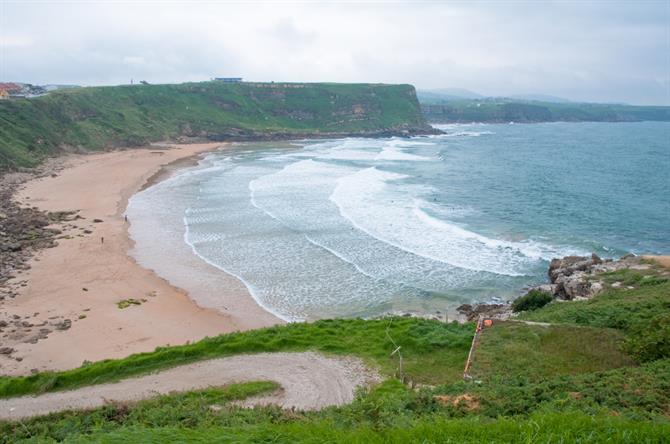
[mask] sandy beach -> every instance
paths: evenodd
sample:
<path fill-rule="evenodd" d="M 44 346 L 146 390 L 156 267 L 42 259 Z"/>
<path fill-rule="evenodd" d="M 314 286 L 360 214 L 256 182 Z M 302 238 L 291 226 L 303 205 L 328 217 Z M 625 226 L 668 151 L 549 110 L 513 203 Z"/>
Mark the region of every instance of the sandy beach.
<path fill-rule="evenodd" d="M 89 155 L 73 155 L 66 162 L 66 167 L 58 175 L 29 181 L 16 194 L 15 199 L 22 204 L 49 211 L 78 211 L 79 218 L 56 227 L 64 231 L 56 247 L 40 251 L 30 262 L 30 269 L 16 275 L 15 282 L 24 282 L 15 298 L 1 301 L 0 311 L 5 318 L 21 320 L 23 328 L 5 331 L 1 345 L 15 349 L 12 354 L 0 354 L 0 373 L 6 375 L 28 374 L 32 371 L 66 369 L 80 366 L 83 362 L 123 357 L 133 353 L 149 351 L 159 346 L 180 344 L 227 332 L 262 327 L 282 322 L 256 304 L 243 285 L 231 277 L 225 281 L 226 288 L 217 288 L 217 297 L 226 302 L 226 312 L 197 306 L 185 291 L 172 285 L 151 271 L 140 267 L 127 253 L 134 246 L 128 235 L 128 222 L 123 217 L 129 197 L 147 184 L 163 178 L 179 164 L 192 163 L 198 154 L 216 149 L 227 149 L 228 145 L 217 143 L 176 145 L 169 149 L 136 149 Z M 119 302 L 133 298 L 141 304 L 119 309 Z"/>
<path fill-rule="evenodd" d="M 650 259 L 655 261 L 661 265 L 665 267 L 669 267 L 670 269 L 670 255 L 644 255 L 643 258 Z"/>

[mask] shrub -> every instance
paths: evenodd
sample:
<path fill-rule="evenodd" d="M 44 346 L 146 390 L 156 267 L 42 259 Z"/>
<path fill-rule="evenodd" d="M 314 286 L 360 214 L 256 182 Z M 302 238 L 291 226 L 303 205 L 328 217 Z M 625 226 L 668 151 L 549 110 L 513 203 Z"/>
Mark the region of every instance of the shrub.
<path fill-rule="evenodd" d="M 534 310 L 541 308 L 553 300 L 552 294 L 538 290 L 532 290 L 525 295 L 515 300 L 512 305 L 512 310 L 515 312 Z"/>
<path fill-rule="evenodd" d="M 656 316 L 647 324 L 640 324 L 630 336 L 626 343 L 626 349 L 634 358 L 640 362 L 646 362 L 670 357 L 670 313 L 665 313 Z"/>

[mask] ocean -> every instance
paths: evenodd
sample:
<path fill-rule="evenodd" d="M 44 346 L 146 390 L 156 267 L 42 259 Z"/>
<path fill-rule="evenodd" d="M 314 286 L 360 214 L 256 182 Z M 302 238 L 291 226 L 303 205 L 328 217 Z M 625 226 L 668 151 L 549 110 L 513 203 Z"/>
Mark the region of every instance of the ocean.
<path fill-rule="evenodd" d="M 334 317 L 368 317 L 391 312 L 448 313 L 462 303 L 510 300 L 520 295 L 527 286 L 544 283 L 549 260 L 571 254 L 617 257 L 630 252 L 670 255 L 670 122 L 644 122 L 636 123 L 568 123 L 443 125 L 444 135 L 408 138 L 315 140 L 234 144 L 234 149 L 210 153 L 198 164 L 133 196 L 126 211 L 132 222 L 130 233 L 136 244 L 133 254 L 138 262 L 169 279 L 171 242 L 186 242 L 198 258 L 240 279 L 260 305 L 283 319 L 295 321 Z"/>

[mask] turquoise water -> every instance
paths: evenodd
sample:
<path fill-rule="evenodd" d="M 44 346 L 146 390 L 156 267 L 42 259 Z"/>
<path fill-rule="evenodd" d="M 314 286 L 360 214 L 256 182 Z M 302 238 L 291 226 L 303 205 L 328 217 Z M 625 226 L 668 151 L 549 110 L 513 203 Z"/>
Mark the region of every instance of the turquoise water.
<path fill-rule="evenodd" d="M 348 139 L 286 143 L 239 144 L 234 152 L 222 151 L 208 156 L 200 165 L 133 197 L 129 209 L 133 222 L 132 234 L 141 250 L 143 221 L 151 219 L 154 207 L 178 197 L 183 200 L 172 217 L 180 221 L 185 241 L 201 259 L 241 279 L 260 304 L 285 319 L 295 320 L 339 316 L 370 316 L 391 311 L 445 312 L 464 302 L 515 298 L 525 286 L 544 282 L 549 259 L 557 256 L 594 253 L 611 258 L 628 252 L 670 254 L 670 123 L 637 123 L 556 123 L 525 125 L 470 125 L 444 126 L 447 135 L 401 139 Z M 143 257 L 144 265 L 151 267 L 169 257 L 165 252 L 152 259 Z"/>

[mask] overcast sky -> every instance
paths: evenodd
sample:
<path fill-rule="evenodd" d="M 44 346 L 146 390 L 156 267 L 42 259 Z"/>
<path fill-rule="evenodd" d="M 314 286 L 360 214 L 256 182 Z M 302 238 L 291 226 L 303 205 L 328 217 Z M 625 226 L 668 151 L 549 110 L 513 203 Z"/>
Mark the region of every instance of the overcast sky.
<path fill-rule="evenodd" d="M 131 78 L 156 83 L 206 80 L 216 76 L 238 76 L 257 81 L 315 81 L 412 83 L 420 89 L 465 88 L 487 95 L 545 93 L 575 100 L 670 105 L 670 0 L 647 1 L 547 2 L 498 1 L 478 2 L 260 2 L 169 1 L 155 2 L 106 1 L 22 1 L 0 0 L 0 81 L 94 85 L 129 83 Z"/>

